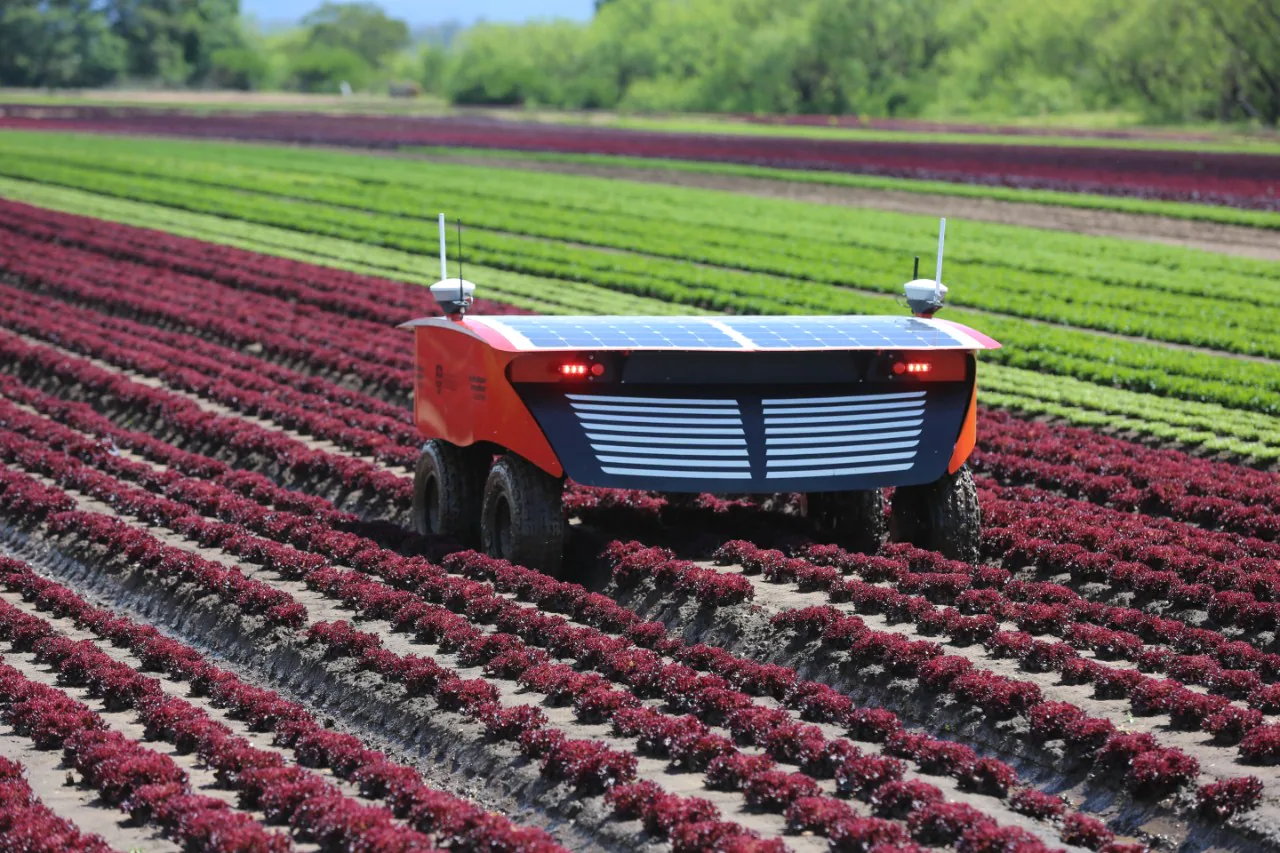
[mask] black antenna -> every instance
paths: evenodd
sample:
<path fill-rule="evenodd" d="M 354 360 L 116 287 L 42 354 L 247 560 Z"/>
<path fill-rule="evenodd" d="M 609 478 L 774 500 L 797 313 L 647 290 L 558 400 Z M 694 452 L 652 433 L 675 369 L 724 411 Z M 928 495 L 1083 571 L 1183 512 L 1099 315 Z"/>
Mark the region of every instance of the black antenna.
<path fill-rule="evenodd" d="M 919 256 L 915 256 L 914 261 L 914 267 L 913 271 L 912 280 L 918 280 L 919 276 L 919 263 L 920 259 Z"/>
<path fill-rule="evenodd" d="M 458 244 L 458 261 L 459 269 L 458 273 L 459 287 L 459 302 L 461 303 L 465 298 L 463 279 L 463 268 L 462 270 L 463 258 L 461 228 L 461 223 L 460 218 L 456 220 L 456 229 Z"/>

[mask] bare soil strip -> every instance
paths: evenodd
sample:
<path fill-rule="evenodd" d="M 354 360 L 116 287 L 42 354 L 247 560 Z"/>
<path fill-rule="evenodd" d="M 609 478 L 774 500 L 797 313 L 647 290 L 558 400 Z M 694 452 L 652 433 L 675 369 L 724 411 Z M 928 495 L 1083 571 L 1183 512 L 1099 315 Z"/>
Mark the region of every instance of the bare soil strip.
<path fill-rule="evenodd" d="M 180 853 L 181 847 L 161 835 L 159 828 L 153 825 L 137 826 L 131 825 L 129 814 L 102 802 L 96 790 L 79 784 L 68 784 L 68 779 L 75 779 L 75 771 L 64 762 L 61 750 L 38 750 L 28 737 L 19 734 L 8 724 L 0 723 L 0 756 L 21 763 L 27 770 L 27 783 L 44 804 L 59 816 L 75 824 L 82 832 L 100 835 L 112 847 L 121 851 L 144 850 L 150 853 Z M 21 663 L 17 656 L 5 653 L 5 662 L 16 667 Z"/>
<path fill-rule="evenodd" d="M 948 217 L 1077 233 L 1086 235 L 1123 238 L 1280 262 L 1280 234 L 1269 230 L 1148 215 L 1050 205 L 889 190 L 878 190 L 777 179 L 619 166 L 538 161 L 531 159 L 432 155 L 423 159 L 505 168 L 512 168 L 729 191 L 769 198 L 935 216 L 944 214 Z"/>

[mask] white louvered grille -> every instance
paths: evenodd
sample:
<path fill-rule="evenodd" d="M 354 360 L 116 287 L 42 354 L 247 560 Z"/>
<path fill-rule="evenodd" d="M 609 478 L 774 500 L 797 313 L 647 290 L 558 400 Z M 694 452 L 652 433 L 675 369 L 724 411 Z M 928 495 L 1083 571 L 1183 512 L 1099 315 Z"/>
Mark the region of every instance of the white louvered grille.
<path fill-rule="evenodd" d="M 914 466 L 924 417 L 925 391 L 838 397 L 764 399 L 763 406 L 766 453 L 766 479 L 815 478 L 884 473 L 908 470 Z"/>
<path fill-rule="evenodd" d="M 741 414 L 736 400 L 678 399 L 568 394 L 568 399 L 603 472 L 611 475 L 692 479 L 745 480 L 752 478 Z"/>

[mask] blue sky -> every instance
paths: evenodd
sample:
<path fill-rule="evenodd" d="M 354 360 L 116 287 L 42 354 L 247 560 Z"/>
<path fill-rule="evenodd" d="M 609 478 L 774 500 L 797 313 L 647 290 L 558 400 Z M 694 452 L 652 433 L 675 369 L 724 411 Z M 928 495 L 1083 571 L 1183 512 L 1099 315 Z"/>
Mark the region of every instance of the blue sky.
<path fill-rule="evenodd" d="M 469 24 L 480 18 L 497 21 L 521 21 L 533 18 L 548 18 L 559 17 L 585 20 L 591 16 L 595 0 L 465 0 L 461 2 L 441 2 L 437 0 L 382 0 L 379 4 L 391 15 L 408 21 L 411 25 L 440 23 L 451 20 L 458 20 Z M 241 10 L 265 22 L 287 21 L 299 18 L 319 5 L 322 0 L 241 0 Z"/>

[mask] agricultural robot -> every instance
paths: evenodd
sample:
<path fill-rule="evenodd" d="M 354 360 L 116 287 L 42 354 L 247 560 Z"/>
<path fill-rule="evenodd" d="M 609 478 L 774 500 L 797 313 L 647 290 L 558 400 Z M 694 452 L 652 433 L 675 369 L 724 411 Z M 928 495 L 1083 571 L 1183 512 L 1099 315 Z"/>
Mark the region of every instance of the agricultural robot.
<path fill-rule="evenodd" d="M 559 572 L 567 530 L 561 499 L 566 478 L 588 486 L 646 490 L 668 495 L 801 493 L 804 510 L 828 536 L 853 548 L 874 549 L 887 532 L 884 489 L 892 486 L 892 535 L 956 558 L 977 558 L 980 516 L 975 487 L 966 463 L 976 440 L 976 353 L 1000 344 L 975 330 L 934 317 L 946 295 L 941 279 L 945 218 L 939 236 L 937 277 L 915 278 L 904 286 L 910 316 L 480 316 L 470 312 L 475 285 L 446 273 L 444 218 L 441 214 L 441 281 L 430 288 L 444 315 L 405 323 L 415 334 L 414 422 L 426 440 L 415 474 L 413 513 L 418 532 L 447 535 L 500 558 L 553 573 Z"/>

